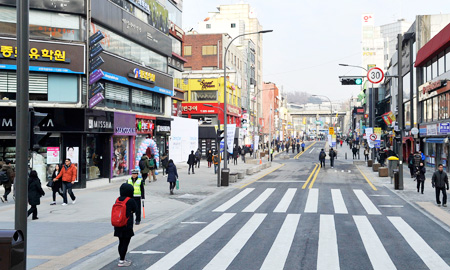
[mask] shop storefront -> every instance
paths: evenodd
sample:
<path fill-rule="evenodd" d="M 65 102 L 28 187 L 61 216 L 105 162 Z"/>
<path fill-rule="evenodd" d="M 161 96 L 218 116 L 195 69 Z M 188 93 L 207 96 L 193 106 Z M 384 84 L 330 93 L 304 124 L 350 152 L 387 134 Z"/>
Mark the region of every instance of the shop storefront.
<path fill-rule="evenodd" d="M 423 152 L 426 157 L 426 165 L 433 168 L 437 169 L 437 164 L 443 164 L 446 171 L 449 171 L 448 165 L 449 155 L 449 148 L 448 137 L 450 134 L 450 121 L 445 123 L 437 123 L 431 124 L 421 125 L 419 130 L 421 139 L 423 143 Z"/>
<path fill-rule="evenodd" d="M 169 146 L 169 139 L 171 132 L 171 128 L 170 124 L 172 119 L 168 118 L 163 118 L 157 117 L 156 122 L 156 128 L 155 130 L 154 139 L 156 143 L 158 148 L 159 154 L 161 156 L 168 150 Z"/>
<path fill-rule="evenodd" d="M 153 138 L 155 124 L 154 124 L 156 119 L 155 117 L 140 115 L 136 115 L 136 136 L 134 149 L 135 157 L 141 156 L 138 152 L 143 152 L 147 154 L 147 145 L 146 140 Z M 134 163 L 133 168 L 138 168 L 138 164 L 140 157 L 139 158 L 139 159 L 134 158 Z M 141 150 L 145 147 L 144 151 Z"/>
<path fill-rule="evenodd" d="M 111 158 L 112 162 L 111 167 L 111 177 L 121 176 L 130 174 L 131 171 L 134 165 L 133 161 L 134 159 L 134 151 L 131 150 L 135 148 L 136 125 L 135 127 L 136 118 L 135 115 L 115 112 L 114 115 L 114 132 L 111 143 Z"/>

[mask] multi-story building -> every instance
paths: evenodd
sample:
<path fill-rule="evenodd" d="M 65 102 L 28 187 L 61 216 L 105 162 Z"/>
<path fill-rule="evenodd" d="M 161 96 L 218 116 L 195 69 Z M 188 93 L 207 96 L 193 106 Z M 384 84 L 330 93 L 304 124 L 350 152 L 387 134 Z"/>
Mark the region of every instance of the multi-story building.
<path fill-rule="evenodd" d="M 30 105 L 35 111 L 48 114 L 40 128 L 50 137 L 32 136 L 42 140 L 33 155 L 33 166 L 45 180 L 55 164 L 60 163 L 69 156 L 78 169 L 77 187 L 85 187 L 88 180 L 126 175 L 137 166 L 137 161 L 143 153 L 158 155 L 166 150 L 172 112 L 173 78 L 168 59 L 173 57 L 172 41 L 170 37 L 169 10 L 175 24 L 181 26 L 181 1 L 166 1 L 165 6 L 154 0 L 144 2 L 97 0 L 92 2 L 87 15 L 85 5 L 43 5 L 30 2 Z M 0 1 L 0 41 L 1 45 L 0 62 L 0 115 L 2 119 L 0 129 L 0 157 L 14 161 L 15 144 L 16 56 L 15 52 L 16 12 L 10 1 Z M 100 42 L 103 50 L 99 55 L 104 63 L 100 66 L 91 69 L 89 50 L 89 36 L 99 32 L 105 37 Z"/>
<path fill-rule="evenodd" d="M 272 141 L 276 135 L 275 128 L 279 121 L 279 117 L 278 113 L 280 102 L 280 92 L 276 84 L 271 82 L 266 82 L 263 84 L 262 101 L 262 107 L 266 109 L 262 113 L 262 133 L 265 137 L 263 141 Z M 273 137 L 268 137 L 271 135 Z"/>

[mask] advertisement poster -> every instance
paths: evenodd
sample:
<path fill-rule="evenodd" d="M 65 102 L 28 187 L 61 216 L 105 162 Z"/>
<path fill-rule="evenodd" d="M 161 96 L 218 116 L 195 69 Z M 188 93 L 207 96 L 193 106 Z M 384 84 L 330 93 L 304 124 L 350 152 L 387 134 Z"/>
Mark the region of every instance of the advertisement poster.
<path fill-rule="evenodd" d="M 78 182 L 78 172 L 79 154 L 79 147 L 66 147 L 66 159 L 70 159 L 71 163 L 76 167 L 77 167 L 77 175 L 75 183 L 76 182 Z"/>
<path fill-rule="evenodd" d="M 336 135 L 332 135 L 332 141 L 331 139 L 332 143 L 332 147 L 335 147 L 336 149 Z"/>
<path fill-rule="evenodd" d="M 59 164 L 60 160 L 60 148 L 58 147 L 47 147 L 47 164 Z"/>
<path fill-rule="evenodd" d="M 330 147 L 334 147 L 332 145 L 332 135 L 327 135 L 328 146 L 329 145 Z"/>
<path fill-rule="evenodd" d="M 379 127 L 375 128 L 374 127 L 374 132 L 376 135 L 377 136 L 375 142 L 375 148 L 380 148 L 381 144 L 381 128 Z"/>
<path fill-rule="evenodd" d="M 254 147 L 254 151 L 257 151 L 259 148 L 259 136 L 257 135 L 255 135 Z"/>
<path fill-rule="evenodd" d="M 128 169 L 129 159 L 128 155 L 129 151 L 128 149 L 129 143 L 128 137 L 122 136 L 115 136 L 113 140 L 113 161 L 112 166 L 113 172 L 113 176 L 119 176 L 128 174 Z"/>
<path fill-rule="evenodd" d="M 236 124 L 227 124 L 227 149 L 229 153 L 233 153 L 234 140 L 236 128 Z"/>
<path fill-rule="evenodd" d="M 376 136 L 377 135 L 373 136 L 372 137 L 373 131 L 374 130 L 370 127 L 366 128 L 365 130 L 368 144 L 370 148 L 374 148 L 375 144 L 375 140 L 374 140 Z"/>

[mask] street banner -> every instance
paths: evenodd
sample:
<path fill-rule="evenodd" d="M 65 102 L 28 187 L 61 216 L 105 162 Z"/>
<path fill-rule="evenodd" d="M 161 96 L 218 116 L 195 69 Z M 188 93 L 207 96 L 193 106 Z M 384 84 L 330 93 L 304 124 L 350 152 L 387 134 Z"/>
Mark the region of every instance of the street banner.
<path fill-rule="evenodd" d="M 380 127 L 376 127 L 375 129 L 374 127 L 374 133 L 375 133 L 377 137 L 375 141 L 375 148 L 380 148 L 381 144 L 381 129 Z"/>
<path fill-rule="evenodd" d="M 234 140 L 236 128 L 236 124 L 227 124 L 227 148 L 229 153 L 233 153 Z"/>
<path fill-rule="evenodd" d="M 332 137 L 332 141 L 331 139 L 332 143 L 332 147 L 335 147 L 336 149 L 336 135 L 331 135 Z"/>
<path fill-rule="evenodd" d="M 327 135 L 328 146 L 329 145 L 330 147 L 334 147 L 332 145 L 332 135 Z"/>
<path fill-rule="evenodd" d="M 373 133 L 373 128 L 369 127 L 368 126 L 365 130 L 368 144 L 369 146 L 369 148 L 374 148 L 375 144 L 376 136 L 377 135 Z"/>
<path fill-rule="evenodd" d="M 254 151 L 257 151 L 259 147 L 259 135 L 255 135 L 254 142 Z"/>

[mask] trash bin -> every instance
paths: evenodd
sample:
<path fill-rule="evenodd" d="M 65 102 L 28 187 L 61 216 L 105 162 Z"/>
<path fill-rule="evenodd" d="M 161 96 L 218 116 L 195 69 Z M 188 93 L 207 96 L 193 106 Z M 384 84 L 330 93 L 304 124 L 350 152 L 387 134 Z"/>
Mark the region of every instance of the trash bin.
<path fill-rule="evenodd" d="M 394 181 L 394 188 L 395 190 L 399 190 L 400 189 L 399 186 L 399 171 L 398 169 L 394 169 L 393 171 Z"/>
<path fill-rule="evenodd" d="M 0 269 L 23 269 L 25 261 L 24 252 L 24 245 L 25 247 L 24 239 L 22 231 L 18 230 L 0 230 Z"/>
<path fill-rule="evenodd" d="M 388 173 L 391 178 L 394 177 L 393 171 L 397 169 L 398 169 L 399 161 L 398 157 L 392 156 L 388 158 L 388 165 L 389 173 Z"/>
<path fill-rule="evenodd" d="M 221 186 L 229 186 L 229 179 L 230 169 L 226 168 L 228 169 L 223 168 L 225 169 L 222 169 L 221 176 Z"/>

